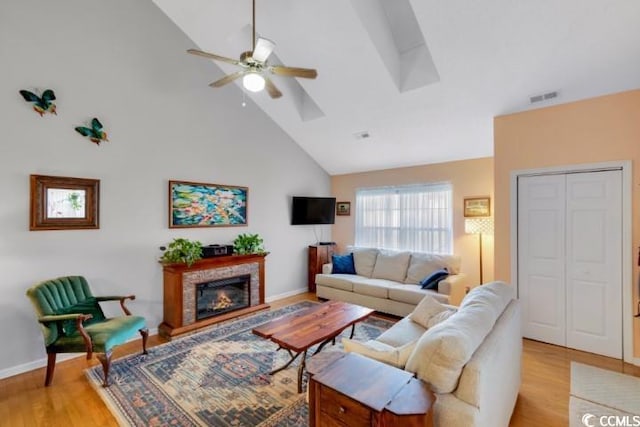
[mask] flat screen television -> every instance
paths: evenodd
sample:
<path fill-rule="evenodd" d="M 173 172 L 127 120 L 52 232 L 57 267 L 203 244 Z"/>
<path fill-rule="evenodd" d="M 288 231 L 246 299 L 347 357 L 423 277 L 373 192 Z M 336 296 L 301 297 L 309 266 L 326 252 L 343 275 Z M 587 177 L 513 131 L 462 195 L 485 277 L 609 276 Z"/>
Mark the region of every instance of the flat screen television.
<path fill-rule="evenodd" d="M 331 197 L 307 197 L 293 196 L 292 201 L 292 210 L 291 225 L 335 224 L 335 211 L 336 199 Z"/>

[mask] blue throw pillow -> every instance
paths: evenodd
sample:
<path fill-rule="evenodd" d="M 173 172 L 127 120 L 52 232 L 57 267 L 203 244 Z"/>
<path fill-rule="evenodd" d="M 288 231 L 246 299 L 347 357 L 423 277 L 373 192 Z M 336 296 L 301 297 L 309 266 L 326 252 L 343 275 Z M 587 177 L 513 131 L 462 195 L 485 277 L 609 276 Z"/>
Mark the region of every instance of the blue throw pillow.
<path fill-rule="evenodd" d="M 437 270 L 432 273 L 423 279 L 419 284 L 422 289 L 438 290 L 438 283 L 446 278 L 449 274 L 446 268 L 442 268 L 444 269 Z"/>
<path fill-rule="evenodd" d="M 354 263 L 353 255 L 354 254 L 350 253 L 345 255 L 332 255 L 332 263 L 333 265 L 332 274 L 356 274 Z"/>

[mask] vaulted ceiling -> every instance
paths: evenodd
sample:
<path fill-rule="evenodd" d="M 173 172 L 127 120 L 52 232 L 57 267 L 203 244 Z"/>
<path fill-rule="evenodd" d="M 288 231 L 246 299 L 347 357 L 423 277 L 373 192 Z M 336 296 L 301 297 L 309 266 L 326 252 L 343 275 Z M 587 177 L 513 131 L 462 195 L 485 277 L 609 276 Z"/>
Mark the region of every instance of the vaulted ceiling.
<path fill-rule="evenodd" d="M 256 0 L 256 33 L 277 42 L 272 62 L 318 70 L 317 80 L 297 79 L 276 76 L 272 79 L 285 96 L 274 101 L 264 92 L 246 94 L 331 175 L 489 156 L 493 155 L 493 116 L 640 88 L 640 0 L 545 0 L 525 1 L 503 0 Z M 234 58 L 251 47 L 251 0 L 153 0 L 194 42 L 195 48 Z M 212 90 L 207 84 L 235 70 L 234 65 L 216 63 L 216 73 L 201 85 L 215 97 L 217 91 L 238 90 L 232 85 Z M 539 102 L 531 103 L 531 97 L 552 93 Z M 185 54 L 184 61 L 207 61 Z"/>

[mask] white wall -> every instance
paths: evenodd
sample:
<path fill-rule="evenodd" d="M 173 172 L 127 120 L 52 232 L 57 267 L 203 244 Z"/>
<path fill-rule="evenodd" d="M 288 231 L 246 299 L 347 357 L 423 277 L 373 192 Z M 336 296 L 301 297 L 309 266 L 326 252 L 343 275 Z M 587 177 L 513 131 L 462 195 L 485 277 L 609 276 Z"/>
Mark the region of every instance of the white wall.
<path fill-rule="evenodd" d="M 195 45 L 149 0 L 58 0 L 1 0 L 0 5 L 0 217 L 0 335 L 5 345 L 0 350 L 0 378 L 40 365 L 45 355 L 41 335 L 25 291 L 33 283 L 62 275 L 77 274 L 87 276 L 96 295 L 136 293 L 137 299 L 129 305 L 134 313 L 146 316 L 150 329 L 162 322 L 162 278 L 158 247 L 177 237 L 195 238 L 206 244 L 231 242 L 239 232 L 261 233 L 271 254 L 266 259 L 266 298 L 306 288 L 306 246 L 316 241 L 312 227 L 290 226 L 290 195 L 330 195 L 329 176 L 252 102 L 241 108 L 242 93 L 235 85 L 215 90 L 206 85 L 223 74 L 213 63 L 184 53 Z M 54 175 L 101 179 L 100 229 L 83 231 L 28 231 L 29 174 Z M 169 229 L 167 225 L 167 183 L 169 179 L 247 186 L 249 190 L 249 227 Z M 58 115 L 40 118 L 18 94 L 19 89 L 52 88 L 57 95 Z M 77 134 L 73 128 L 95 116 L 101 120 L 111 140 L 98 147 Z M 323 230 L 325 241 L 331 235 L 328 227 Z M 285 98 L 272 102 L 293 102 Z M 117 314 L 117 306 L 107 310 Z"/>

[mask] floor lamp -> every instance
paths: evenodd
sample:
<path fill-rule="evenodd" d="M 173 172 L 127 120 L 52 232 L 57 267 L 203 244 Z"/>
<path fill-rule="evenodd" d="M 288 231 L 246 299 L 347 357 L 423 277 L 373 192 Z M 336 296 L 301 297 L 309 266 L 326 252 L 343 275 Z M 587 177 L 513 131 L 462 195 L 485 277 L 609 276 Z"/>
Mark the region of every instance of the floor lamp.
<path fill-rule="evenodd" d="M 470 234 L 478 234 L 479 238 L 479 264 L 480 280 L 480 284 L 483 284 L 483 280 L 482 241 L 482 234 L 493 234 L 493 221 L 491 217 L 471 217 L 469 218 L 465 218 L 465 233 Z"/>

